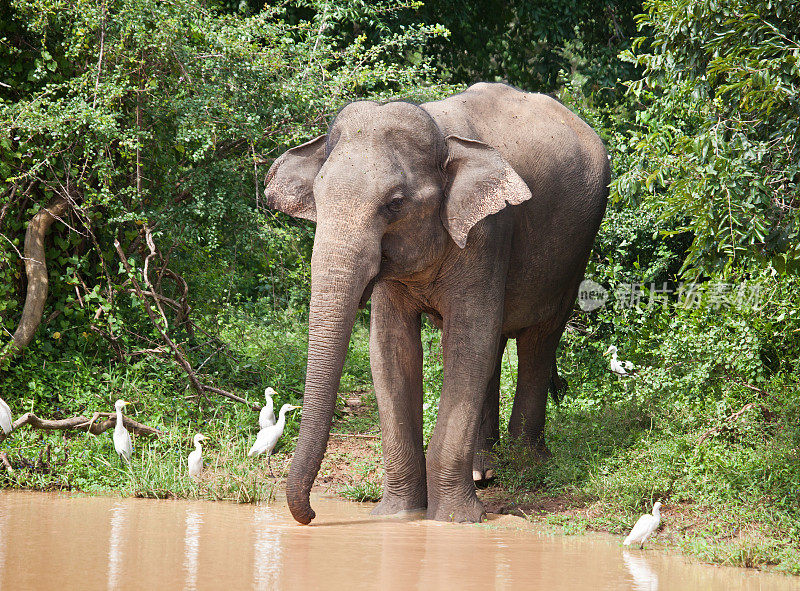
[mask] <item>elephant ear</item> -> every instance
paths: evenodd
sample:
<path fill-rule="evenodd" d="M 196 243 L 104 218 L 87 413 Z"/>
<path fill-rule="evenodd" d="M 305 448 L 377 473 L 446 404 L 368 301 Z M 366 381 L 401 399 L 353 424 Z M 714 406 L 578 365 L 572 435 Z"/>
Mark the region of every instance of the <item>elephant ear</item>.
<path fill-rule="evenodd" d="M 465 247 L 470 229 L 482 219 L 503 209 L 507 204 L 517 205 L 531 198 L 532 194 L 523 180 L 497 150 L 482 142 L 468 139 L 454 135 L 446 137 L 448 155 L 444 168 L 447 179 L 446 195 L 442 212 L 442 221 L 453 239 L 461 249 Z"/>
<path fill-rule="evenodd" d="M 316 221 L 316 210 L 313 192 L 314 180 L 325 160 L 327 135 L 323 135 L 287 151 L 274 161 L 267 174 L 265 181 L 265 193 L 266 203 L 269 208 L 278 210 L 295 217 Z"/>

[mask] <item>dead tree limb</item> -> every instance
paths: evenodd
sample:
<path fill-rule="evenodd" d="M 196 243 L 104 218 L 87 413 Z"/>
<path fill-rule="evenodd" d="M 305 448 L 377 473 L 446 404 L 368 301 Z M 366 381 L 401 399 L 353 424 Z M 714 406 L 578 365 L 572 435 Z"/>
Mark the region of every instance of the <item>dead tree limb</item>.
<path fill-rule="evenodd" d="M 78 416 L 65 419 L 52 420 L 40 418 L 29 411 L 12 423 L 12 432 L 26 424 L 35 429 L 48 430 L 79 430 L 98 435 L 116 426 L 116 415 L 112 413 L 94 413 L 93 417 Z M 138 435 L 150 435 L 158 437 L 162 435 L 161 431 L 133 420 L 126 416 L 124 416 L 124 425 L 130 431 Z M 107 417 L 102 421 L 96 421 L 100 417 Z M 0 441 L 4 435 L 0 433 Z"/>
<path fill-rule="evenodd" d="M 114 245 L 117 252 L 124 267 L 130 278 L 138 297 L 141 301 L 150 320 L 156 328 L 173 353 L 175 359 L 186 373 L 193 388 L 200 396 L 205 396 L 205 391 L 204 387 L 198 380 L 190 364 L 181 353 L 178 347 L 166 332 L 166 327 L 162 327 L 159 319 L 156 315 L 149 303 L 131 268 L 118 240 L 115 240 Z M 157 298 L 154 298 L 155 303 L 164 319 L 166 318 Z"/>
<path fill-rule="evenodd" d="M 134 292 L 141 301 L 150 320 L 172 352 L 174 359 L 185 372 L 194 391 L 202 396 L 206 396 L 208 392 L 217 394 L 248 406 L 253 410 L 257 411 L 261 410 L 261 405 L 249 402 L 240 396 L 219 388 L 201 383 L 195 370 L 168 333 L 169 325 L 162 303 L 177 304 L 178 309 L 177 323 L 189 322 L 188 317 L 191 308 L 188 304 L 188 286 L 184 279 L 170 270 L 163 268 L 159 271 L 159 276 L 165 273 L 177 284 L 181 284 L 183 288 L 183 294 L 178 302 L 165 297 L 159 293 L 149 277 L 150 263 L 159 256 L 150 228 L 144 225 L 143 230 L 149 253 L 145 256 L 143 270 L 143 280 L 147 289 L 143 289 L 136 277 L 118 240 L 114 241 L 114 246 L 131 282 Z M 155 311 L 150 304 L 147 297 L 151 298 Z M 154 351 L 163 352 L 157 349 L 150 349 Z"/>
<path fill-rule="evenodd" d="M 51 200 L 48 205 L 33 216 L 26 231 L 24 247 L 24 257 L 27 279 L 27 288 L 24 308 L 17 328 L 14 333 L 9 347 L 0 357 L 0 361 L 13 356 L 26 347 L 32 340 L 41 322 L 48 294 L 48 275 L 45 254 L 45 237 L 50 227 L 57 218 L 64 215 L 68 207 L 68 202 L 64 197 L 58 196 Z"/>
<path fill-rule="evenodd" d="M 723 419 L 722 424 L 713 427 L 704 432 L 698 440 L 697 446 L 701 444 L 707 439 L 713 435 L 719 434 L 727 426 L 739 419 L 744 413 L 753 408 L 758 407 L 764 413 L 768 411 L 763 405 L 755 403 L 747 403 L 738 411 Z"/>
<path fill-rule="evenodd" d="M 212 392 L 228 398 L 237 402 L 245 404 L 253 410 L 258 411 L 261 409 L 261 405 L 256 404 L 248 402 L 247 400 L 227 391 L 212 386 L 204 385 L 204 388 Z"/>

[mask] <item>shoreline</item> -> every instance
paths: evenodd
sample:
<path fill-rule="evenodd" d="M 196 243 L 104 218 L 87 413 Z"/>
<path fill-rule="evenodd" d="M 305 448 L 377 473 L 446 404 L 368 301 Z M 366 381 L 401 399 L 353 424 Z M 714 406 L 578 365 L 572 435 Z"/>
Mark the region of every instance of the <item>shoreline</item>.
<path fill-rule="evenodd" d="M 188 453 L 187 437 L 173 426 L 159 442 L 138 438 L 134 472 L 116 464 L 107 437 L 47 434 L 44 439 L 31 431 L 20 432 L 19 440 L 7 439 L 2 450 L 20 464 L 13 474 L 0 469 L 0 487 L 25 490 L 66 490 L 89 495 L 229 501 L 240 503 L 273 502 L 281 496 L 293 446 L 291 439 L 269 460 L 277 478 L 270 478 L 266 458 L 246 458 L 248 437 L 238 422 L 225 423 L 205 450 L 206 470 L 198 482 L 191 482 L 185 473 L 185 458 Z M 563 456 L 546 464 L 534 464 L 511 448 L 498 448 L 498 470 L 495 480 L 478 488 L 478 495 L 489 514 L 518 516 L 545 532 L 556 535 L 610 535 L 621 540 L 643 510 L 629 508 L 613 491 L 595 496 L 577 481 L 548 489 L 539 483 L 568 460 Z M 789 547 L 781 537 L 786 524 L 758 519 L 769 514 L 769 504 L 763 503 L 755 513 L 739 515 L 741 507 L 707 506 L 685 498 L 666 502 L 659 532 L 648 544 L 661 551 L 675 552 L 703 563 L 750 568 L 761 571 L 791 575 L 800 575 L 800 549 Z M 379 500 L 382 490 L 383 469 L 374 395 L 364 392 L 346 395 L 344 408 L 339 411 L 313 492 L 359 502 Z M 100 471 L 81 480 L 76 475 L 73 456 L 80 456 L 83 470 L 90 461 Z M 45 442 L 53 447 L 53 458 L 37 462 L 30 454 Z"/>

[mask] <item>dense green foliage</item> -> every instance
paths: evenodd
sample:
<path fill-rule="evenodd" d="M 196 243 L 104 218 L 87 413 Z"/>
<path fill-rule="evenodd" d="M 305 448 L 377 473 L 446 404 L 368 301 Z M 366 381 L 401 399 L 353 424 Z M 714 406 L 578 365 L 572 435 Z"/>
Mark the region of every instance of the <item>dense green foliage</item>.
<path fill-rule="evenodd" d="M 716 560 L 800 569 L 785 545 L 800 542 L 800 515 L 794 501 L 800 484 L 798 381 L 800 333 L 798 181 L 800 177 L 800 26 L 792 0 L 505 3 L 410 2 L 294 1 L 268 7 L 262 2 L 122 0 L 70 3 L 46 0 L 0 2 L 0 320 L 7 352 L 26 297 L 23 243 L 30 218 L 59 199 L 68 202 L 67 214 L 54 224 L 46 243 L 50 291 L 37 336 L 23 352 L 0 360 L 0 394 L 14 410 L 53 419 L 110 410 L 116 397 L 134 400 L 133 416 L 166 432 L 158 441 L 137 440 L 138 477 L 118 468 L 109 435 L 44 433 L 24 427 L 0 444 L 21 471 L 0 474 L 0 486 L 119 488 L 134 494 L 252 500 L 271 496 L 262 465 L 252 472 L 244 455 L 255 430 L 255 414 L 245 407 L 192 387 L 167 337 L 203 383 L 260 403 L 264 386 L 275 385 L 282 401 L 300 401 L 304 384 L 312 225 L 264 210 L 260 201 L 266 169 L 283 150 L 322 133 L 336 110 L 351 99 L 401 97 L 419 101 L 446 95 L 475 80 L 505 80 L 522 88 L 553 93 L 594 127 L 609 146 L 613 170 L 612 198 L 586 274 L 609 290 L 609 302 L 597 311 L 576 311 L 563 340 L 558 364 L 571 389 L 562 407 L 552 409 L 548 430 L 555 461 L 533 467 L 507 438 L 498 449 L 501 485 L 523 498 L 569 493 L 607 507 L 606 527 L 620 532 L 625 519 L 658 498 L 710 508 L 723 504 L 759 529 L 760 537 L 710 545 L 719 527 L 684 543 L 687 548 Z M 198 487 L 188 483 L 180 462 L 199 428 L 214 436 L 209 454 L 230 470 Z M 440 335 L 425 326 L 425 439 L 435 424 L 442 375 Z M 358 320 L 342 380 L 342 392 L 370 390 L 366 312 Z M 603 353 L 612 342 L 639 370 L 631 379 L 612 375 Z M 504 359 L 502 420 L 507 422 L 514 389 L 515 350 L 512 342 Z M 368 480 L 345 491 L 352 499 L 376 498 L 381 487 Z M 291 451 L 299 417 L 290 417 L 284 451 Z M 50 445 L 52 460 L 36 462 L 43 444 Z"/>
<path fill-rule="evenodd" d="M 789 16 L 797 11 L 797 2 L 697 2 L 654 0 L 645 3 L 645 13 L 637 18 L 648 36 L 638 38 L 625 58 L 643 67 L 645 77 L 630 84 L 630 95 L 644 107 L 637 113 L 629 140 L 625 142 L 626 170 L 615 183 L 616 197 L 630 202 L 647 201 L 659 207 L 664 218 L 675 220 L 675 232 L 690 231 L 693 239 L 682 269 L 690 276 L 725 274 L 771 265 L 778 271 L 796 273 L 800 263 L 798 181 L 800 162 L 800 20 Z"/>
<path fill-rule="evenodd" d="M 134 0 L 109 3 L 63 5 L 49 1 L 4 4 L 0 91 L 0 217 L 4 239 L 0 248 L 0 282 L 3 326 L 8 336 L 17 324 L 25 290 L 22 248 L 26 223 L 35 212 L 61 198 L 70 203 L 67 219 L 55 226 L 47 252 L 51 287 L 44 322 L 27 356 L 59 364 L 74 354 L 99 356 L 104 362 L 152 352 L 160 336 L 130 283 L 152 281 L 164 299 L 166 332 L 194 363 L 208 362 L 208 370 L 240 369 L 231 356 L 218 369 L 221 325 L 215 318 L 241 302 L 240 314 L 255 313 L 260 319 L 302 316 L 308 292 L 308 261 L 313 233 L 310 226 L 258 209 L 265 167 L 280 150 L 324 129 L 328 117 L 344 102 L 358 96 L 382 97 L 401 92 L 413 94 L 430 78 L 430 65 L 420 54 L 428 38 L 444 33 L 438 27 L 421 25 L 389 29 L 386 22 L 410 7 L 396 2 L 371 8 L 310 11 L 305 20 L 297 18 L 297 9 L 270 8 L 248 17 L 225 16 L 194 2 L 167 3 Z M 143 277 L 148 232 L 154 238 L 156 277 Z M 250 372 L 235 385 L 246 388 L 268 379 L 263 372 Z M 113 244 L 118 239 L 132 266 L 133 277 L 121 267 Z M 388 56 L 409 51 L 409 60 L 386 61 Z M 11 378 L 28 381 L 27 371 L 14 371 Z M 299 392 L 302 379 L 297 371 L 293 385 Z M 355 27 L 366 32 L 355 36 L 348 33 Z"/>

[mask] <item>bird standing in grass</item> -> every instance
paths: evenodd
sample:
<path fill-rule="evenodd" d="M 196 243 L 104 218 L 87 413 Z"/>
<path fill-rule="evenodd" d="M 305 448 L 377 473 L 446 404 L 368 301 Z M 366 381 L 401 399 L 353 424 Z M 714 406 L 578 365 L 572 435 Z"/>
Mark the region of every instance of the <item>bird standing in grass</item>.
<path fill-rule="evenodd" d="M 660 514 L 661 502 L 657 501 L 653 507 L 652 514 L 645 514 L 640 517 L 622 544 L 628 546 L 634 543 L 639 543 L 642 550 L 645 542 L 659 527 L 661 518 Z"/>
<path fill-rule="evenodd" d="M 202 473 L 204 465 L 203 463 L 201 442 L 208 439 L 203 434 L 199 433 L 194 436 L 193 441 L 195 448 L 188 456 L 188 473 L 191 478 L 197 478 Z"/>
<path fill-rule="evenodd" d="M 301 408 L 301 407 L 288 404 L 284 404 L 280 410 L 278 419 L 275 425 L 264 428 L 259 431 L 255 442 L 248 453 L 248 457 L 254 457 L 266 453 L 268 457 L 268 465 L 272 476 L 274 476 L 269 459 L 269 457 L 273 450 L 277 442 L 283 433 L 285 425 L 286 413 L 291 410 Z"/>
<path fill-rule="evenodd" d="M 266 404 L 261 408 L 259 416 L 259 428 L 264 429 L 276 424 L 276 418 L 274 412 L 274 407 L 273 396 L 278 393 L 271 387 L 266 387 L 265 394 Z"/>
<path fill-rule="evenodd" d="M 116 416 L 116 423 L 113 436 L 114 446 L 117 453 L 123 459 L 127 462 L 130 462 L 132 456 L 133 448 L 130 435 L 124 425 L 124 419 L 122 409 L 130 402 L 120 399 L 115 402 Z"/>
<path fill-rule="evenodd" d="M 10 408 L 6 402 L 0 397 L 0 427 L 5 435 L 8 435 L 12 430 L 13 417 Z"/>
<path fill-rule="evenodd" d="M 619 361 L 617 358 L 618 348 L 614 345 L 610 345 L 604 355 L 611 355 L 610 366 L 611 371 L 619 375 L 628 375 L 634 369 L 634 365 L 629 361 Z"/>

